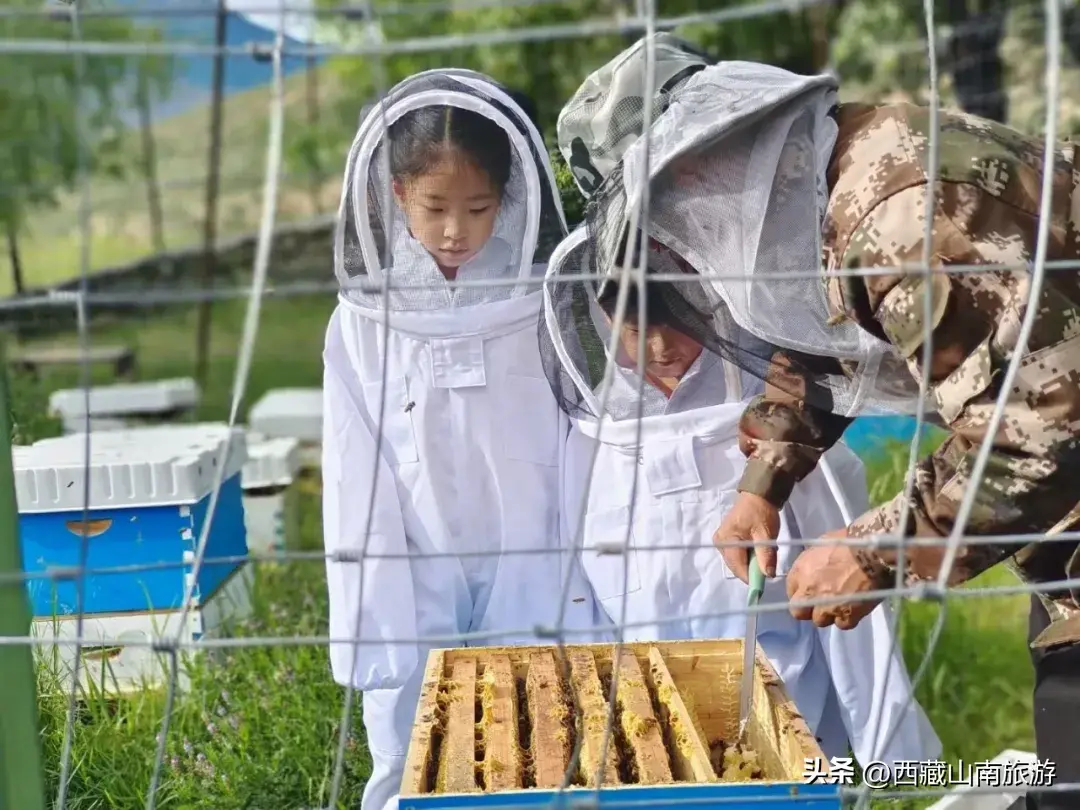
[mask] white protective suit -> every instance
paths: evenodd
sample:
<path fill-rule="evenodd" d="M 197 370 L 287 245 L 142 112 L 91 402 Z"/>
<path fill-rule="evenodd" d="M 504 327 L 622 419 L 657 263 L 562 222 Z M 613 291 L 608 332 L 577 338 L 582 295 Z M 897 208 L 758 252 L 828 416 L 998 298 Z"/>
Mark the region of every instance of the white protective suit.
<path fill-rule="evenodd" d="M 459 269 L 458 279 L 521 279 L 521 285 L 449 287 L 430 255 L 410 235 L 402 212 L 387 194 L 381 157 L 383 118 L 378 107 L 368 115 L 355 140 L 348 160 L 335 243 L 335 266 L 343 290 L 327 331 L 324 353 L 323 517 L 327 559 L 332 669 L 336 682 L 363 690 L 363 717 L 374 770 L 364 792 L 363 810 L 395 808 L 426 659 L 430 649 L 474 644 L 551 643 L 534 635 L 536 626 L 554 627 L 564 603 L 563 628 L 593 628 L 598 618 L 589 586 L 570 552 L 559 550 L 558 479 L 568 424 L 545 378 L 537 343 L 544 262 L 565 233 L 563 214 L 541 136 L 518 106 L 491 79 L 466 71 L 432 72 L 403 81 L 390 92 L 384 108 L 387 123 L 423 105 L 451 105 L 477 111 L 502 125 L 513 146 L 513 167 L 492 236 L 480 253 Z M 378 285 L 386 279 L 408 289 L 389 289 L 389 307 Z M 547 554 L 502 554 L 546 548 Z M 460 638 L 466 633 L 490 634 L 470 641 Z M 361 637 L 361 644 L 334 642 Z M 567 640 L 593 640 L 585 633 Z"/>
<path fill-rule="evenodd" d="M 745 460 L 737 441 L 738 421 L 760 381 L 704 349 L 669 400 L 623 360 L 616 364 L 606 409 L 602 409 L 597 354 L 602 364 L 611 332 L 594 300 L 585 300 L 585 286 L 557 278 L 585 272 L 586 233 L 579 228 L 556 250 L 549 267 L 544 309 L 551 343 L 545 346 L 545 360 L 561 382 L 563 405 L 574 423 L 567 444 L 563 485 L 564 532 L 583 525 L 583 535 L 568 534 L 567 545 L 578 543 L 589 581 L 613 629 L 623 627 L 623 640 L 636 641 L 741 637 L 745 634 L 748 587 L 731 573 L 711 539 L 734 500 Z M 846 756 L 849 744 L 859 762 L 937 759 L 942 744 L 912 694 L 908 673 L 890 631 L 888 607 L 882 604 L 854 630 L 820 629 L 791 617 L 786 607 L 759 613 L 757 639 L 828 756 Z M 787 602 L 784 576 L 800 550 L 797 538 L 816 537 L 843 526 L 869 506 L 863 464 L 841 443 L 828 452 L 814 472 L 797 486 L 782 514 L 776 578 L 767 579 L 761 604 Z M 887 745 L 888 728 L 897 728 Z"/>

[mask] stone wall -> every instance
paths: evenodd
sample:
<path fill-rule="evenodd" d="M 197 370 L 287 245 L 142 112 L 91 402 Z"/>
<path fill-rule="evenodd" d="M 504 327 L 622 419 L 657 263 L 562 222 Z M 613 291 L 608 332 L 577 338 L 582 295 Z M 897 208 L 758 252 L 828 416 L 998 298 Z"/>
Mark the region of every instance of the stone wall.
<path fill-rule="evenodd" d="M 93 303 L 90 310 L 91 321 L 98 321 L 145 315 L 149 311 L 169 309 L 169 303 L 152 304 L 132 298 L 132 294 L 166 290 L 180 293 L 199 290 L 206 257 L 202 249 L 196 247 L 148 257 L 129 264 L 96 272 L 88 280 L 90 291 L 96 294 L 124 294 L 128 300 L 114 303 Z M 270 260 L 269 281 L 276 284 L 317 284 L 333 282 L 332 233 L 335 216 L 331 215 L 302 223 L 281 225 L 275 232 Z M 213 283 L 220 287 L 242 287 L 250 285 L 257 244 L 256 233 L 220 241 L 216 254 Z M 74 306 L 36 306 L 2 313 L 2 328 L 17 331 L 21 337 L 41 337 L 72 329 L 75 324 Z M 80 290 L 80 280 L 76 279 L 49 288 L 31 290 L 28 295 L 40 296 L 44 292 L 60 293 Z"/>

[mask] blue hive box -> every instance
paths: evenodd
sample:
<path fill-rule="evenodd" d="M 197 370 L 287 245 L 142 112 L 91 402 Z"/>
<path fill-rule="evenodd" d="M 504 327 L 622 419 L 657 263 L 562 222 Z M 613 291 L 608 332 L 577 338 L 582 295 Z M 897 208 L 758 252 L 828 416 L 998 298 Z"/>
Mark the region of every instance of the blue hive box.
<path fill-rule="evenodd" d="M 619 663 L 616 708 L 603 787 L 593 787 L 603 750 L 611 680 L 616 664 L 614 644 L 567 645 L 557 646 L 457 648 L 430 652 L 406 760 L 399 800 L 400 810 L 443 810 L 469 808 L 622 806 L 730 808 L 791 807 L 807 810 L 840 810 L 840 786 L 830 773 L 829 763 L 759 646 L 756 659 L 752 708 L 745 739 L 752 756 L 753 780 L 736 779 L 734 771 L 748 760 L 725 757 L 724 748 L 738 736 L 742 639 L 706 640 L 625 644 Z M 569 767 L 575 726 L 581 729 L 580 758 L 569 789 L 558 790 Z"/>
<path fill-rule="evenodd" d="M 174 610 L 183 605 L 185 590 L 192 577 L 195 552 L 203 529 L 219 463 L 224 465 L 224 476 L 203 560 L 247 555 L 240 472 L 247 458 L 244 430 L 217 424 L 135 428 L 91 434 L 91 462 L 85 465 L 85 434 L 73 434 L 14 449 L 15 478 L 24 569 L 31 574 L 78 566 L 84 526 L 83 501 L 87 471 L 89 479 L 88 556 L 83 588 L 83 612 L 90 614 Z M 77 580 L 30 576 L 26 583 L 35 617 L 65 616 L 77 611 Z M 210 598 L 241 562 L 203 563 L 195 581 L 194 597 L 202 602 Z"/>

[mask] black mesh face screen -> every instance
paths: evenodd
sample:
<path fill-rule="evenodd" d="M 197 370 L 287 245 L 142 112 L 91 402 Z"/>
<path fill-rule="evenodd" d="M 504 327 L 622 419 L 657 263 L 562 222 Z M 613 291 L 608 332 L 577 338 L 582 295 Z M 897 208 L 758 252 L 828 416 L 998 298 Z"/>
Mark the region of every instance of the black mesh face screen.
<path fill-rule="evenodd" d="M 621 282 L 611 276 L 630 261 L 631 267 L 639 266 L 642 242 L 647 245 L 646 288 L 655 291 L 646 296 L 646 323 L 671 327 L 692 338 L 708 351 L 789 396 L 827 410 L 835 408 L 832 383 L 845 372 L 838 362 L 830 358 L 810 357 L 776 347 L 739 328 L 721 300 L 709 292 L 700 275 L 687 261 L 653 237 L 643 240 L 640 231 L 631 235 L 625 221 L 626 201 L 620 165 L 589 203 L 586 222 L 587 245 L 580 247 L 571 263 L 585 265 L 584 272 L 604 280 L 591 291 L 585 284 L 580 291 L 559 290 L 573 282 L 558 282 L 564 268 L 551 268 L 550 277 L 554 280 L 551 299 L 560 308 L 562 296 L 579 298 L 591 294 L 601 310 L 613 312 Z M 559 319 L 565 328 L 578 333 L 596 331 L 591 319 L 581 322 L 560 311 Z M 637 303 L 637 282 L 632 280 L 631 303 Z M 655 314 L 648 311 L 651 300 L 660 303 Z M 634 318 L 638 315 L 636 306 L 632 308 Z M 658 275 L 660 280 L 647 280 Z"/>
<path fill-rule="evenodd" d="M 561 204 L 557 189 L 553 188 L 546 171 L 539 171 L 541 191 L 541 219 L 534 259 L 538 263 L 547 262 L 555 248 L 566 235 L 559 212 Z M 530 129 L 536 129 L 536 107 L 532 100 L 523 93 L 491 82 L 514 101 L 526 115 L 525 119 L 498 100 L 488 94 L 484 99 L 494 108 L 503 114 L 513 123 L 529 145 L 529 157 L 534 165 L 543 166 L 548 160 L 548 156 L 539 152 L 531 136 Z"/>
<path fill-rule="evenodd" d="M 568 241 L 574 247 L 560 246 L 550 267 L 546 283 L 545 307 L 539 330 L 539 340 L 545 372 L 558 403 L 572 419 L 599 419 L 597 401 L 609 354 L 610 331 L 605 329 L 616 308 L 620 281 L 611 279 L 598 299 L 594 282 L 579 278 L 596 271 L 595 242 L 579 229 Z M 670 261 L 662 272 L 650 261 L 646 274 L 645 320 L 648 325 L 661 324 L 687 335 L 718 359 L 731 363 L 752 378 L 766 383 L 790 396 L 826 410 L 833 410 L 830 386 L 818 382 L 843 373 L 836 361 L 784 352 L 739 328 L 722 305 L 710 306 L 699 276 L 690 271 L 684 280 L 650 280 L 650 276 L 672 273 Z M 607 416 L 626 419 L 637 413 L 633 399 L 635 384 L 623 386 L 621 395 L 609 399 Z M 629 288 L 623 322 L 637 322 L 640 315 L 638 283 L 635 279 Z M 665 249 L 650 254 L 654 259 L 667 254 Z"/>

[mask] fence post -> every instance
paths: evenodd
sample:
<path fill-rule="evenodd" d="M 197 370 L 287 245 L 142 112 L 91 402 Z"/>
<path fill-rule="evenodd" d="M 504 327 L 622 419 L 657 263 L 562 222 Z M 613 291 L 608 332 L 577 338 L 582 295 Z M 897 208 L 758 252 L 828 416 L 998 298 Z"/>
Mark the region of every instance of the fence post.
<path fill-rule="evenodd" d="M 4 696 L 0 702 L 0 810 L 46 810 L 42 764 L 39 718 L 32 646 L 26 644 L 0 644 L 0 682 Z M 0 576 L 18 574 L 18 578 L 0 579 L 0 637 L 25 637 L 30 633 L 31 619 L 25 583 L 21 576 L 23 571 L 11 445 L 12 431 L 7 374 L 2 341 L 0 339 Z"/>

